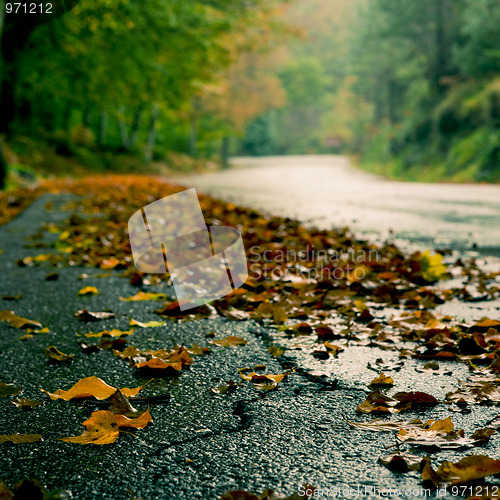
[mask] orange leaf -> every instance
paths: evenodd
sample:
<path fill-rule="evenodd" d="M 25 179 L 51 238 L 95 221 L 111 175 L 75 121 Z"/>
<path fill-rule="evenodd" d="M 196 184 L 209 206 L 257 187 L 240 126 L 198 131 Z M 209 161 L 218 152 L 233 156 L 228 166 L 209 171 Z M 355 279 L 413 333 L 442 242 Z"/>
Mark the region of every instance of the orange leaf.
<path fill-rule="evenodd" d="M 114 414 L 109 411 L 101 410 L 92 413 L 91 417 L 83 423 L 85 430 L 80 436 L 62 438 L 61 441 L 82 444 L 92 444 L 99 445 L 110 444 L 115 442 L 119 434 L 118 424 Z"/>
<path fill-rule="evenodd" d="M 57 390 L 55 393 L 51 393 L 43 389 L 41 389 L 44 393 L 48 394 L 52 400 L 61 399 L 68 401 L 72 399 L 94 397 L 99 400 L 103 400 L 106 399 L 115 393 L 116 389 L 106 383 L 101 379 L 95 376 L 90 376 L 79 381 L 70 389 L 66 391 L 61 389 Z M 120 391 L 128 397 L 133 397 L 140 391 L 142 387 L 131 389 L 125 388 Z"/>

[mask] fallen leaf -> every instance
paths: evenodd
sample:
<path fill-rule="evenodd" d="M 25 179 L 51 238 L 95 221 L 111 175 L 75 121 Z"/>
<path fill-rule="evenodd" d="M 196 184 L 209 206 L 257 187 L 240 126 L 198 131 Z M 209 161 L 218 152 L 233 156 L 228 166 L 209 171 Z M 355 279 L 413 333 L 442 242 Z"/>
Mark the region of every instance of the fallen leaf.
<path fill-rule="evenodd" d="M 0 321 L 7 322 L 13 327 L 18 328 L 26 328 L 31 327 L 42 328 L 42 324 L 37 321 L 27 319 L 16 315 L 13 311 L 8 310 L 0 311 Z"/>
<path fill-rule="evenodd" d="M 189 355 L 194 356 L 200 356 L 205 355 L 210 353 L 212 351 L 207 347 L 202 347 L 197 344 L 193 344 L 193 346 L 191 347 L 187 347 L 186 349 Z"/>
<path fill-rule="evenodd" d="M 145 323 L 132 319 L 130 319 L 130 325 L 133 326 L 137 326 L 143 328 L 147 328 L 163 326 L 166 322 L 164 321 L 150 321 Z"/>
<path fill-rule="evenodd" d="M 17 395 L 21 392 L 22 388 L 21 387 L 17 387 L 12 384 L 6 384 L 2 382 L 0 382 L 0 398 L 6 397 L 8 396 Z"/>
<path fill-rule="evenodd" d="M 132 428 L 141 429 L 145 428 L 148 424 L 153 422 L 152 418 L 150 414 L 149 410 L 147 410 L 139 416 L 135 418 L 131 418 L 126 416 L 122 414 L 116 414 L 115 417 L 118 427 L 125 427 Z"/>
<path fill-rule="evenodd" d="M 54 346 L 50 346 L 46 348 L 45 353 L 51 362 L 58 362 L 60 363 L 69 362 L 73 359 L 73 355 L 67 355 L 62 352 Z"/>
<path fill-rule="evenodd" d="M 234 392 L 237 388 L 239 384 L 237 384 L 233 381 L 229 380 L 231 381 L 228 381 L 227 385 L 223 385 L 216 387 L 211 387 L 210 389 L 213 393 L 222 395 L 228 393 Z"/>
<path fill-rule="evenodd" d="M 99 400 L 104 400 L 110 397 L 117 389 L 109 385 L 99 378 L 95 376 L 92 376 L 79 380 L 72 388 L 67 391 L 60 389 L 53 393 L 51 393 L 43 389 L 40 390 L 47 394 L 52 400 L 61 399 L 68 401 L 72 399 L 86 398 L 93 397 Z M 126 397 L 132 397 L 138 394 L 142 387 L 131 389 L 125 388 L 120 390 Z"/>
<path fill-rule="evenodd" d="M 149 300 L 165 301 L 167 298 L 166 294 L 162 293 L 152 293 L 140 291 L 138 293 L 130 297 L 122 298 L 124 297 L 119 297 L 119 300 L 128 302 L 133 301 L 151 301 Z"/>
<path fill-rule="evenodd" d="M 118 437 L 119 433 L 119 426 L 114 414 L 109 411 L 101 410 L 92 413 L 91 417 L 83 423 L 85 430 L 80 436 L 68 437 L 62 438 L 61 441 L 82 444 L 89 444 L 102 445 L 114 443 Z"/>
<path fill-rule="evenodd" d="M 427 428 L 418 428 L 406 429 L 402 428 L 397 435 L 397 439 L 401 442 L 414 446 L 429 447 L 437 447 L 443 449 L 451 449 L 468 447 L 482 444 L 488 440 L 484 440 L 484 434 L 476 437 L 478 438 L 466 438 L 462 429 L 456 431 L 450 416 L 445 419 L 435 421 Z"/>
<path fill-rule="evenodd" d="M 0 443 L 11 442 L 15 444 L 24 444 L 36 442 L 41 440 L 41 434 L 12 434 L 10 435 L 0 435 Z"/>
<path fill-rule="evenodd" d="M 455 464 L 445 460 L 436 471 L 433 470 L 428 458 L 424 459 L 426 463 L 422 473 L 422 480 L 432 482 L 435 486 L 450 485 L 455 485 L 477 480 L 492 475 L 500 474 L 500 460 L 496 460 L 484 455 L 468 455 Z"/>
<path fill-rule="evenodd" d="M 88 322 L 114 318 L 115 314 L 111 312 L 91 312 L 85 309 L 75 312 L 75 317 L 82 321 Z"/>
<path fill-rule="evenodd" d="M 229 336 L 225 338 L 213 341 L 210 343 L 223 347 L 233 347 L 247 344 L 247 340 L 244 339 L 240 337 L 234 336 Z"/>
<path fill-rule="evenodd" d="M 43 402 L 24 398 L 22 399 L 13 399 L 12 402 L 17 408 L 27 409 L 32 408 L 39 406 L 43 404 Z"/>
<path fill-rule="evenodd" d="M 244 380 L 252 382 L 254 388 L 260 390 L 272 390 L 276 388 L 280 382 L 290 374 L 290 372 L 274 375 L 268 374 L 264 375 L 255 373 L 257 372 L 252 372 L 247 375 L 244 374 L 244 372 L 251 370 L 247 368 L 243 368 L 238 370 L 241 376 Z"/>
<path fill-rule="evenodd" d="M 385 387 L 389 387 L 394 385 L 394 381 L 392 377 L 388 376 L 381 372 L 379 376 L 373 379 L 369 385 L 370 388 Z"/>
<path fill-rule="evenodd" d="M 83 288 L 78 292 L 78 295 L 82 296 L 87 295 L 95 295 L 99 294 L 99 292 L 97 288 L 92 286 L 88 286 Z"/>
<path fill-rule="evenodd" d="M 131 335 L 134 331 L 133 328 L 127 331 L 123 331 L 118 329 L 106 330 L 99 332 L 90 332 L 86 334 L 85 333 L 85 337 L 90 338 L 113 337 L 111 338 L 119 337 L 127 335 Z"/>
<path fill-rule="evenodd" d="M 119 414 L 131 418 L 136 418 L 142 415 L 145 411 L 137 410 L 131 405 L 130 401 L 121 391 L 117 389 L 109 399 L 110 406 L 109 409 L 114 415 Z"/>
<path fill-rule="evenodd" d="M 328 354 L 332 355 L 333 357 L 337 357 L 339 353 L 344 351 L 345 350 L 341 347 L 336 345 L 334 345 L 327 341 L 326 342 L 325 340 L 324 345 L 327 350 Z"/>
<path fill-rule="evenodd" d="M 409 471 L 419 471 L 423 458 L 419 456 L 414 455 L 407 453 L 395 453 L 380 458 L 379 461 L 381 464 L 385 466 L 392 471 L 402 473 Z"/>
<path fill-rule="evenodd" d="M 2 298 L 4 300 L 12 301 L 16 301 L 22 299 L 23 295 L 24 294 L 20 294 L 18 295 L 3 295 Z"/>
<path fill-rule="evenodd" d="M 275 358 L 279 358 L 284 352 L 284 350 L 276 346 L 273 345 L 268 347 L 268 352 Z"/>

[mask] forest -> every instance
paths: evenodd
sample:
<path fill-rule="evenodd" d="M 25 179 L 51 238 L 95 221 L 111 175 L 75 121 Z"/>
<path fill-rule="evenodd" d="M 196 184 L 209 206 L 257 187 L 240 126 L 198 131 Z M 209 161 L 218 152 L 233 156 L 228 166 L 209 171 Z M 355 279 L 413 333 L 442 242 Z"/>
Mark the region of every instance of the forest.
<path fill-rule="evenodd" d="M 121 169 L 124 162 L 131 170 L 149 169 L 152 162 L 163 162 L 183 170 L 194 168 L 192 158 L 209 159 L 225 166 L 230 155 L 270 155 L 338 153 L 351 155 L 362 167 L 392 177 L 412 180 L 499 181 L 500 169 L 500 4 L 494 0 L 289 0 L 195 0 L 154 0 L 146 3 L 135 0 L 52 1 L 52 13 L 25 14 L 19 7 L 28 4 L 0 1 L 1 60 L 0 129 L 4 144 L 0 180 L 6 176 L 6 162 L 13 168 L 57 172 L 57 157 L 75 159 L 74 163 L 102 171 Z"/>

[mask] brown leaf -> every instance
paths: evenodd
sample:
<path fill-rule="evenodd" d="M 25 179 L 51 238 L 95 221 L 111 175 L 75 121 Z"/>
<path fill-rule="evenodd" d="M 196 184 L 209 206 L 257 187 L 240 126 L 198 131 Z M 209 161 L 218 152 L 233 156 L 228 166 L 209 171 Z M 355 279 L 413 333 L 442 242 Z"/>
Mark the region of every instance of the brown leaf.
<path fill-rule="evenodd" d="M 117 389 L 109 399 L 110 405 L 109 410 L 114 414 L 120 414 L 127 417 L 132 418 L 136 418 L 142 415 L 145 412 L 136 409 L 132 406 L 129 400 L 121 391 Z"/>
<path fill-rule="evenodd" d="M 65 363 L 69 362 L 73 359 L 73 355 L 67 355 L 62 352 L 59 350 L 54 346 L 50 346 L 46 348 L 45 353 L 48 358 L 49 358 L 49 362 L 54 362 Z"/>
<path fill-rule="evenodd" d="M 407 453 L 395 453 L 380 458 L 379 461 L 381 464 L 385 466 L 392 471 L 402 473 L 409 471 L 415 471 L 419 470 L 423 459 L 422 457 L 414 455 Z"/>
<path fill-rule="evenodd" d="M 43 402 L 24 398 L 20 399 L 13 399 L 12 402 L 17 408 L 27 409 L 32 408 L 39 406 L 43 404 Z"/>
<path fill-rule="evenodd" d="M 435 486 L 448 485 L 455 485 L 465 483 L 500 473 L 500 460 L 495 460 L 483 455 L 469 455 L 456 463 L 452 463 L 448 461 L 444 461 L 436 471 L 433 470 L 429 459 L 426 459 L 426 464 L 422 473 L 422 480 L 432 482 Z"/>
<path fill-rule="evenodd" d="M 17 387 L 12 384 L 6 384 L 2 382 L 0 382 L 0 398 L 3 398 L 8 396 L 17 395 L 21 392 L 22 388 L 23 387 Z"/>
<path fill-rule="evenodd" d="M 112 312 L 91 312 L 85 309 L 75 312 L 75 317 L 82 321 L 88 322 L 97 321 L 101 320 L 114 318 L 115 314 Z"/>
<path fill-rule="evenodd" d="M 9 310 L 0 311 L 0 321 L 8 322 L 10 326 L 17 328 L 27 328 L 31 327 L 42 328 L 42 324 L 37 321 L 27 319 L 16 315 L 13 311 Z"/>
<path fill-rule="evenodd" d="M 333 357 L 337 357 L 339 353 L 344 351 L 344 348 L 340 347 L 341 346 L 334 345 L 327 341 L 323 342 L 327 350 L 328 354 L 332 355 Z"/>

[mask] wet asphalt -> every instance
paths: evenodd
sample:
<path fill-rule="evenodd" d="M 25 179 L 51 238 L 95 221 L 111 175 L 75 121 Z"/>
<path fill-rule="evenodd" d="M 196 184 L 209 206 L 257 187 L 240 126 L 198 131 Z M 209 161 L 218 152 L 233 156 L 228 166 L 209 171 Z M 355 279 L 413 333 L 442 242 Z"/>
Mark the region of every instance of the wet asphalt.
<path fill-rule="evenodd" d="M 175 377 L 155 378 L 139 395 L 143 397 L 171 395 L 170 400 L 154 400 L 149 404 L 154 423 L 144 429 L 121 434 L 115 443 L 101 446 L 64 443 L 60 438 L 82 434 L 82 422 L 103 406 L 90 402 L 51 401 L 41 390 L 68 389 L 80 379 L 94 374 L 115 387 L 136 387 L 150 380 L 148 375 L 137 373 L 108 350 L 87 355 L 78 347 L 86 332 L 117 328 L 128 331 L 130 318 L 142 321 L 162 319 L 152 311 L 162 304 L 158 302 L 123 302 L 118 299 L 138 292 L 118 270 L 105 277 L 78 278 L 82 273 L 97 276 L 103 272 L 92 268 L 67 267 L 55 269 L 60 275 L 56 281 L 46 281 L 49 266 L 19 267 L 15 261 L 51 250 L 26 248 L 26 237 L 38 231 L 43 222 L 63 220 L 72 214 L 63 211 L 64 197 L 45 196 L 16 219 L 0 229 L 0 296 L 22 294 L 20 301 L 0 300 L 0 310 L 14 310 L 17 315 L 40 321 L 51 333 L 36 333 L 32 339 L 19 340 L 25 332 L 0 322 L 0 381 L 22 387 L 21 397 L 42 401 L 42 405 L 25 411 L 12 405 L 12 396 L 0 398 L 0 434 L 41 434 L 43 441 L 27 444 L 0 443 L 0 477 L 11 487 L 23 478 L 37 478 L 50 493 L 61 498 L 104 499 L 216 499 L 226 491 L 244 489 L 259 494 L 268 487 L 288 495 L 299 492 L 299 486 L 309 482 L 324 493 L 320 498 L 382 498 L 377 490 L 398 489 L 390 498 L 417 498 L 422 485 L 419 472 L 393 473 L 377 462 L 395 442 L 395 432 L 373 432 L 351 428 L 345 420 L 368 421 L 372 418 L 356 414 L 356 408 L 370 392 L 366 385 L 377 375 L 366 366 L 381 356 L 385 361 L 398 360 L 395 352 L 362 347 L 346 349 L 337 359 L 317 360 L 295 345 L 312 341 L 286 338 L 276 330 L 251 321 L 233 321 L 219 317 L 183 322 L 169 319 L 163 327 L 136 329 L 127 342 L 144 349 L 171 348 L 175 344 L 211 346 L 211 354 L 195 357 L 193 365 Z M 406 360 L 402 371 L 390 373 L 396 381 L 393 391 L 424 390 L 441 399 L 467 375 L 466 365 L 451 363 L 452 375 L 424 375 L 414 370 L 424 362 Z M 237 369 L 265 364 L 267 373 L 282 373 L 294 365 L 298 369 L 273 391 L 258 392 L 245 382 L 232 393 L 216 395 L 209 390 L 230 380 L 241 382 Z M 456 426 L 471 434 L 499 412 L 495 407 L 475 406 L 468 414 L 452 411 L 449 404 L 418 412 L 413 411 L 396 418 L 444 418 L 451 414 Z M 113 310 L 117 317 L 93 323 L 80 322 L 73 313 L 84 308 L 93 311 Z M 209 345 L 211 331 L 220 339 L 233 334 L 247 339 L 247 345 L 231 348 Z M 69 364 L 49 364 L 44 352 L 50 344 L 75 357 Z M 445 450 L 431 454 L 434 466 L 445 459 L 456 461 L 471 452 Z M 487 445 L 473 452 L 500 458 L 500 436 L 495 434 Z M 289 348 L 281 358 L 274 359 L 266 349 L 272 344 Z M 101 294 L 82 298 L 77 292 L 85 286 L 96 286 Z M 145 290 L 173 294 L 167 285 Z M 47 213 L 44 207 L 49 198 L 55 207 Z"/>

